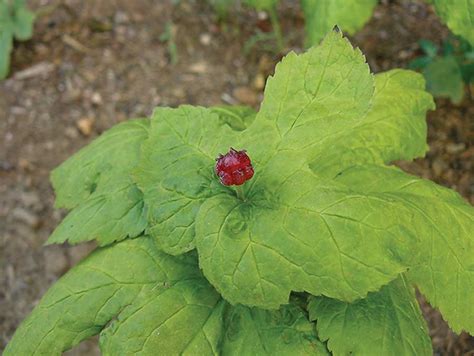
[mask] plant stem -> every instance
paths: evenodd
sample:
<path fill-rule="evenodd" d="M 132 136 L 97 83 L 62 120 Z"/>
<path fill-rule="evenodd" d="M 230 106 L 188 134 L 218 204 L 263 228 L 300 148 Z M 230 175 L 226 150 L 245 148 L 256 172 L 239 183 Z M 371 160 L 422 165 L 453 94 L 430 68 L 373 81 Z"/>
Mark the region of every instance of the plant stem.
<path fill-rule="evenodd" d="M 284 43 L 278 15 L 275 7 L 272 7 L 269 11 L 270 19 L 272 26 L 277 41 L 277 45 L 280 52 L 284 50 Z"/>
<path fill-rule="evenodd" d="M 245 201 L 245 196 L 243 188 L 243 186 L 241 185 L 237 186 L 235 186 L 236 196 L 237 194 L 237 196 L 240 200 Z"/>

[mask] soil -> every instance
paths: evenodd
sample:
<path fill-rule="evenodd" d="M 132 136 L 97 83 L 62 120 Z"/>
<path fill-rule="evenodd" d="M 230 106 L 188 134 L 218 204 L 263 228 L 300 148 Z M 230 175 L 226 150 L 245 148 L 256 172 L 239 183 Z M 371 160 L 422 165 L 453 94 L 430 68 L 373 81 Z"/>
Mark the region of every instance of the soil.
<path fill-rule="evenodd" d="M 149 116 L 155 106 L 176 106 L 184 103 L 203 106 L 240 103 L 257 107 L 262 98 L 263 83 L 281 57 L 271 40 L 252 46 L 250 40 L 257 30 L 268 31 L 272 28 L 266 15 L 236 7 L 223 22 L 205 1 L 141 0 L 65 1 L 30 0 L 30 8 L 44 12 L 36 23 L 34 37 L 28 42 L 16 43 L 12 59 L 12 70 L 10 78 L 0 84 L 0 351 L 8 341 L 17 326 L 38 302 L 50 285 L 94 248 L 93 243 L 74 246 L 42 246 L 44 242 L 66 212 L 53 209 L 54 196 L 47 177 L 51 170 L 106 129 L 127 118 Z M 425 159 L 400 164 L 404 169 L 459 191 L 469 202 L 474 203 L 473 163 L 474 151 L 474 101 L 466 89 L 466 99 L 456 106 L 445 100 L 436 100 L 437 110 L 428 114 L 430 150 Z M 406 67 L 409 61 L 421 53 L 417 40 L 429 39 L 439 44 L 449 33 L 428 5 L 422 2 L 400 1 L 382 1 L 371 20 L 352 40 L 364 52 L 373 71 L 377 72 L 397 67 Z M 435 353 L 442 355 L 474 355 L 474 340 L 466 334 L 457 335 L 451 332 L 438 313 L 420 298 L 430 329 Z M 297 1 L 282 1 L 279 13 L 288 48 L 301 52 L 304 34 L 302 14 Z M 83 343 L 66 354 L 72 355 L 98 355 L 96 340 Z"/>

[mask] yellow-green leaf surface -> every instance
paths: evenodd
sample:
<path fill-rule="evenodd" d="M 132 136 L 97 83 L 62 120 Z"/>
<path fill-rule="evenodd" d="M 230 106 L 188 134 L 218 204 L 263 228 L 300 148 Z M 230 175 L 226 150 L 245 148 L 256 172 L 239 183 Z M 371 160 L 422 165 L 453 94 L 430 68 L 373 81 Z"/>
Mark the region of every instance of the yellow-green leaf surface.
<path fill-rule="evenodd" d="M 109 177 L 126 174 L 133 168 L 138 161 L 140 146 L 148 134 L 149 119 L 137 119 L 125 122 L 114 127 L 72 156 L 53 171 L 51 175 L 51 180 L 55 190 L 57 207 L 73 208 L 86 201 L 89 197 L 98 187 L 99 182 L 107 182 Z"/>
<path fill-rule="evenodd" d="M 399 278 L 376 292 L 370 293 L 368 297 L 350 304 L 324 297 L 311 297 L 308 307 L 310 319 L 316 321 L 318 333 L 322 341 L 327 341 L 327 346 L 334 356 L 344 355 L 365 356 L 394 355 L 430 356 L 433 352 L 425 321 L 422 315 L 412 286 L 408 285 L 404 278 Z"/>
<path fill-rule="evenodd" d="M 371 109 L 365 117 L 349 129 L 341 131 L 331 138 L 333 144 L 319 144 L 314 160 L 310 165 L 314 171 L 327 176 L 334 176 L 342 166 L 349 166 L 366 162 L 377 163 L 388 163 L 395 160 L 411 160 L 415 158 L 423 157 L 428 147 L 426 143 L 427 127 L 425 118 L 427 110 L 435 108 L 431 95 L 425 91 L 425 83 L 422 75 L 411 71 L 397 69 L 375 75 L 375 91 Z"/>
<path fill-rule="evenodd" d="M 97 185 L 97 189 L 82 203 L 71 211 L 52 233 L 47 242 L 47 244 L 68 242 L 74 244 L 85 241 L 96 240 L 101 246 L 130 237 L 139 236 L 145 229 L 147 224 L 145 207 L 142 193 L 128 175 L 118 174 L 117 175 L 101 177 Z"/>
<path fill-rule="evenodd" d="M 130 240 L 97 250 L 59 280 L 46 294 L 27 319 L 21 324 L 4 352 L 4 356 L 33 355 L 58 355 L 85 339 L 98 333 L 127 306 L 134 303 L 135 299 L 142 293 L 164 293 L 177 283 L 186 280 L 204 281 L 194 263 L 194 258 L 185 257 L 174 258 L 158 251 L 152 239 L 143 237 L 138 239 Z"/>
<path fill-rule="evenodd" d="M 226 304 L 204 279 L 194 280 L 186 279 L 160 291 L 150 290 L 146 293 L 142 293 L 133 304 L 125 309 L 112 324 L 103 331 L 100 336 L 100 342 L 102 354 L 111 356 L 122 355 L 218 355 L 222 330 L 223 314 Z"/>
<path fill-rule="evenodd" d="M 337 180 L 381 199 L 388 199 L 401 204 L 409 210 L 409 215 L 402 218 L 408 222 L 407 226 L 421 241 L 423 248 L 416 264 L 408 272 L 409 279 L 414 282 L 432 305 L 439 308 L 444 318 L 455 331 L 465 330 L 474 334 L 474 208 L 453 191 L 439 186 L 431 182 L 408 175 L 397 169 L 373 166 L 351 168 L 339 175 Z"/>
<path fill-rule="evenodd" d="M 321 39 L 335 26 L 339 26 L 343 31 L 352 34 L 362 28 L 372 15 L 373 10 L 378 2 L 377 0 L 302 0 L 302 6 L 306 22 L 305 27 L 307 35 L 307 42 L 313 45 L 318 44 Z"/>
<path fill-rule="evenodd" d="M 233 130 L 241 131 L 245 129 L 254 121 L 256 114 L 255 110 L 249 107 L 245 106 L 236 106 L 227 105 L 223 106 L 219 106 L 211 107 L 211 112 L 217 114 L 220 120 L 230 126 Z"/>
<path fill-rule="evenodd" d="M 474 46 L 474 0 L 433 0 L 436 12 L 452 32 L 465 38 Z"/>
<path fill-rule="evenodd" d="M 325 356 L 329 354 L 325 346 L 317 337 L 314 324 L 310 322 L 302 309 L 294 304 L 289 304 L 276 311 L 268 311 L 259 309 L 236 306 L 229 311 L 226 317 L 224 340 L 221 355 L 227 355 L 303 355 Z"/>
<path fill-rule="evenodd" d="M 178 254 L 194 249 L 194 224 L 196 215 L 203 201 L 214 195 L 229 192 L 216 179 L 214 171 L 215 159 L 219 153 L 227 152 L 230 146 L 236 143 L 237 132 L 224 123 L 217 114 L 208 109 L 188 106 L 183 106 L 177 109 L 157 108 L 152 117 L 149 137 L 143 144 L 140 162 L 134 172 L 134 177 L 139 187 L 143 191 L 148 213 L 148 233 L 157 238 L 158 243 L 166 253 Z"/>
<path fill-rule="evenodd" d="M 103 355 L 126 355 L 130 354 L 147 355 L 302 355 L 328 355 L 327 351 L 317 336 L 314 324 L 310 322 L 302 309 L 294 304 L 287 305 L 275 311 L 252 309 L 241 306 L 232 307 L 221 298 L 208 283 L 201 280 L 197 281 L 192 280 L 178 283 L 162 293 L 142 293 L 133 304 L 125 309 L 112 324 L 101 333 L 100 342 Z"/>
<path fill-rule="evenodd" d="M 306 53 L 298 55 L 291 51 L 276 67 L 274 76 L 268 78 L 264 93 L 264 100 L 253 124 L 244 133 L 248 150 L 258 157 L 277 154 L 281 151 L 300 151 L 309 156 L 313 147 L 328 142 L 340 131 L 351 130 L 353 125 L 359 123 L 370 108 L 374 89 L 374 80 L 363 55 L 359 49 L 354 49 L 349 42 L 340 33 L 330 32 L 320 46 L 309 49 Z M 260 143 L 268 135 L 273 143 L 265 151 Z"/>
<path fill-rule="evenodd" d="M 222 195 L 208 199 L 199 211 L 196 229 L 200 264 L 207 278 L 228 301 L 267 308 L 276 308 L 287 301 L 290 291 L 306 291 L 316 295 L 326 295 L 340 300 L 351 301 L 365 296 L 367 292 L 377 290 L 417 261 L 419 250 L 419 239 L 410 227 L 411 221 L 406 219 L 411 211 L 401 203 L 354 189 L 349 185 L 345 186 L 324 180 L 308 170 L 292 171 L 274 194 L 278 198 L 273 202 L 266 200 L 260 201 L 249 195 L 248 203 Z"/>

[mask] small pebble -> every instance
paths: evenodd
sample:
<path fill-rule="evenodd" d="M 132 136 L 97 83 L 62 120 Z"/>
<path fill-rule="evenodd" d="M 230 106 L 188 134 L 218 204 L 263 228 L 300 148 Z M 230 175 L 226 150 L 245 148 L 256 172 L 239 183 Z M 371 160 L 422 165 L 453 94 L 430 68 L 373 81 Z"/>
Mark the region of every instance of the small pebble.
<path fill-rule="evenodd" d="M 21 207 L 16 207 L 12 212 L 12 216 L 15 218 L 19 221 L 25 223 L 31 227 L 36 229 L 39 225 L 40 220 L 39 217 L 30 211 L 25 209 Z"/>
<path fill-rule="evenodd" d="M 101 93 L 96 92 L 94 93 L 93 93 L 91 97 L 91 101 L 93 104 L 98 106 L 102 104 L 103 102 L 102 98 L 100 94 Z"/>
<path fill-rule="evenodd" d="M 455 154 L 464 151 L 466 147 L 465 144 L 466 143 L 460 143 L 454 144 L 456 143 L 451 143 L 446 146 L 446 149 L 447 153 L 451 154 Z"/>
<path fill-rule="evenodd" d="M 92 132 L 94 121 L 92 118 L 83 118 L 79 120 L 78 120 L 76 124 L 80 132 L 85 136 L 90 136 Z"/>
<path fill-rule="evenodd" d="M 201 44 L 205 45 L 206 46 L 210 45 L 212 39 L 210 34 L 208 33 L 202 33 L 199 38 Z"/>

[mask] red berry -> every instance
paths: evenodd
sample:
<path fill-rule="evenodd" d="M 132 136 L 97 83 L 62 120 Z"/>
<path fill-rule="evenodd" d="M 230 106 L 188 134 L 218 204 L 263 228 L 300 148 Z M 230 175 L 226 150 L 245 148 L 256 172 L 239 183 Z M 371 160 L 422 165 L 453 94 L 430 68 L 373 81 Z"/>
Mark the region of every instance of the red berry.
<path fill-rule="evenodd" d="M 215 168 L 216 173 L 222 184 L 227 186 L 232 185 L 241 185 L 245 182 L 253 177 L 254 171 L 250 159 L 245 150 L 237 151 L 235 149 L 231 148 L 227 154 L 223 155 L 220 154 L 216 160 L 217 162 Z"/>

